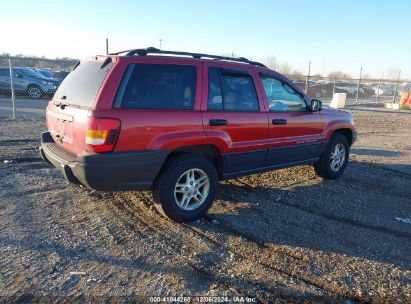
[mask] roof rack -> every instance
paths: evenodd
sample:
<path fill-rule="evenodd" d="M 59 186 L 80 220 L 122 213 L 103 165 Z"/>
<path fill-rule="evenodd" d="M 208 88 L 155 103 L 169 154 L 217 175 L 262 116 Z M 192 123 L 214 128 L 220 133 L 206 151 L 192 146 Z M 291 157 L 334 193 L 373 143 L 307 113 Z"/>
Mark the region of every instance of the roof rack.
<path fill-rule="evenodd" d="M 198 53 L 185 52 L 175 51 L 171 51 L 161 50 L 153 47 L 149 47 L 144 49 L 135 49 L 122 51 L 109 54 L 112 55 L 119 55 L 125 53 L 125 56 L 134 56 L 136 55 L 141 56 L 145 56 L 148 54 L 163 54 L 183 56 L 189 56 L 198 59 L 204 58 L 208 58 L 216 60 L 224 60 L 245 63 L 262 67 L 266 67 L 264 64 L 257 62 L 249 60 L 243 57 L 236 58 L 223 56 L 213 55 Z"/>

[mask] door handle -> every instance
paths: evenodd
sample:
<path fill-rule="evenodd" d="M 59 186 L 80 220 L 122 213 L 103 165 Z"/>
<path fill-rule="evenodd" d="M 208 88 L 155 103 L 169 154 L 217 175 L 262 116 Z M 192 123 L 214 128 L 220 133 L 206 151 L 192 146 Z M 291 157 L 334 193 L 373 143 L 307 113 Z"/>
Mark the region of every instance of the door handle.
<path fill-rule="evenodd" d="M 273 119 L 272 122 L 273 125 L 283 125 L 287 124 L 287 120 L 285 119 Z"/>
<path fill-rule="evenodd" d="M 228 121 L 224 119 L 213 119 L 209 120 L 209 125 L 212 126 L 223 126 L 228 124 Z"/>

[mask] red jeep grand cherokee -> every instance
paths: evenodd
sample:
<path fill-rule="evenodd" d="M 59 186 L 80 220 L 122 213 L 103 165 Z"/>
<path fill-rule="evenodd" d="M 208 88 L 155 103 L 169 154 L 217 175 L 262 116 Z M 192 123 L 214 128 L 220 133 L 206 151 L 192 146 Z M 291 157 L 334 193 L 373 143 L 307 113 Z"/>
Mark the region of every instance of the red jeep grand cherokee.
<path fill-rule="evenodd" d="M 322 107 L 321 101 L 311 100 L 290 80 L 258 63 L 242 58 L 237 59 L 194 53 L 163 51 L 153 48 L 127 51 L 107 56 L 98 56 L 81 61 L 65 79 L 47 107 L 47 124 L 49 132 L 43 133 L 40 151 L 43 159 L 58 168 L 69 182 L 82 184 L 96 190 L 105 191 L 140 190 L 152 188 L 156 201 L 160 203 L 165 215 L 176 221 L 190 221 L 203 216 L 211 206 L 217 191 L 218 181 L 280 168 L 305 164 L 313 164 L 318 176 L 329 179 L 339 178 L 347 164 L 350 148 L 356 137 L 352 117 L 349 113 Z"/>

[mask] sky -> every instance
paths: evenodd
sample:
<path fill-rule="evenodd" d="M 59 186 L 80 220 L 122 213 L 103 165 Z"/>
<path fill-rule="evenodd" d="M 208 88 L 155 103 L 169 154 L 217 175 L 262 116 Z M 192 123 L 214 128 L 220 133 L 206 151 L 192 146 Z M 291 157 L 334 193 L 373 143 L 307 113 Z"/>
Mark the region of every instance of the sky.
<path fill-rule="evenodd" d="M 395 69 L 401 70 L 401 78 L 411 79 L 411 0 L 342 0 L 338 1 L 300 0 L 270 0 L 238 1 L 225 0 L 190 1 L 176 0 L 169 1 L 157 0 L 153 1 L 123 0 L 110 1 L 100 0 L 62 0 L 58 1 L 44 0 L 0 0 L 0 53 L 31 55 L 50 57 L 63 57 L 80 58 L 105 53 L 105 39 L 109 38 L 109 51 L 113 52 L 128 49 L 152 46 L 159 47 L 159 39 L 162 39 L 162 49 L 218 54 L 234 54 L 259 61 L 273 55 L 279 63 L 287 62 L 294 69 L 306 74 L 311 60 L 311 73 L 326 74 L 335 70 L 341 70 L 357 78 L 362 67 L 363 73 L 379 78 Z"/>

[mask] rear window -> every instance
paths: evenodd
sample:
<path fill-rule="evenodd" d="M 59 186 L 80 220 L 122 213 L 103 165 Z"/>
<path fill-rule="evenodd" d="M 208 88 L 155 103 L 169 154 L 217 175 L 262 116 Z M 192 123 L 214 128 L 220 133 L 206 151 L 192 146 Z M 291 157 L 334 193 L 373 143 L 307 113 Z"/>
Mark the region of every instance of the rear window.
<path fill-rule="evenodd" d="M 116 108 L 153 109 L 192 109 L 194 104 L 195 97 L 196 77 L 196 66 L 161 64 L 132 64 L 127 67 L 114 104 Z"/>
<path fill-rule="evenodd" d="M 259 106 L 256 92 L 252 78 L 248 71 L 232 70 L 228 70 L 212 67 L 208 71 L 209 81 L 208 92 L 208 110 L 240 111 L 259 111 Z"/>
<path fill-rule="evenodd" d="M 62 102 L 73 105 L 85 106 L 89 107 L 93 105 L 102 83 L 111 67 L 113 63 L 107 61 L 103 62 L 99 61 L 93 61 L 81 64 L 75 68 L 72 72 L 69 73 L 59 87 L 53 98 L 53 101 L 58 102 Z"/>

